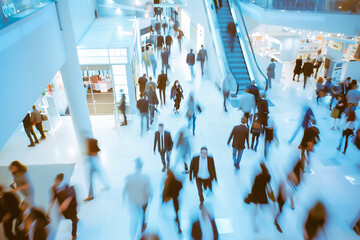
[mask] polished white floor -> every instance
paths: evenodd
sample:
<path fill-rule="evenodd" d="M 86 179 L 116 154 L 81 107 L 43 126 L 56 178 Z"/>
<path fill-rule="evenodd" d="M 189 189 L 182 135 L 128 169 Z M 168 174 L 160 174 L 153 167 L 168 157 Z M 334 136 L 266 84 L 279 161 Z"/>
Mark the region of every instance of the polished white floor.
<path fill-rule="evenodd" d="M 150 176 L 154 194 L 148 209 L 148 230 L 158 232 L 162 240 L 190 239 L 191 222 L 198 214 L 199 201 L 195 184 L 190 182 L 187 175 L 182 174 L 183 169 L 178 166 L 176 173 L 183 181 L 183 189 L 180 195 L 180 210 L 183 235 L 179 236 L 175 224 L 172 203 L 160 204 L 165 174 L 161 172 L 162 166 L 159 155 L 153 156 L 153 137 L 158 122 L 163 122 L 173 137 L 179 129 L 186 124 L 184 104 L 190 91 L 196 91 L 196 96 L 204 111 L 197 118 L 196 134 L 193 138 L 193 153 L 197 154 L 202 146 L 207 146 L 214 158 L 219 182 L 214 186 L 213 193 L 205 196 L 205 204 L 213 213 L 222 239 L 302 239 L 303 227 L 308 210 L 317 198 L 323 200 L 327 208 L 329 216 L 326 231 L 326 239 L 357 239 L 349 225 L 359 210 L 360 188 L 360 153 L 351 143 L 345 156 L 336 150 L 341 130 L 330 130 L 332 123 L 326 101 L 321 102 L 318 106 L 314 104 L 314 88 L 309 85 L 305 91 L 302 90 L 302 83 L 292 82 L 290 77 L 292 66 L 284 66 L 283 76 L 280 82 L 273 83 L 273 88 L 268 91 L 268 97 L 275 106 L 269 109 L 276 126 L 280 144 L 272 148 L 267 163 L 272 176 L 271 184 L 276 192 L 279 181 L 284 180 L 290 168 L 294 155 L 299 154 L 297 147 L 301 139 L 301 131 L 291 146 L 287 142 L 298 124 L 303 101 L 309 101 L 314 111 L 320 131 L 321 140 L 311 157 L 311 173 L 306 174 L 303 182 L 295 196 L 296 209 L 292 211 L 287 201 L 280 221 L 284 234 L 279 234 L 273 223 L 273 205 L 265 206 L 260 212 L 257 220 L 259 232 L 254 232 L 253 218 L 254 206 L 245 204 L 243 200 L 250 191 L 253 179 L 259 170 L 259 164 L 263 155 L 263 139 L 261 138 L 257 153 L 246 149 L 241 162 L 241 170 L 235 173 L 232 161 L 232 150 L 227 144 L 228 137 L 234 125 L 239 124 L 242 112 L 229 106 L 229 114 L 223 111 L 221 92 L 217 90 L 208 76 L 201 78 L 199 66 L 196 66 L 196 80 L 190 80 L 189 70 L 185 64 L 185 51 L 180 54 L 175 44 L 172 54 L 170 80 L 179 79 L 184 89 L 185 98 L 178 116 L 172 113 L 173 102 L 167 97 L 167 106 L 160 108 L 161 114 L 149 131 L 141 139 L 139 117 L 134 115 L 128 126 L 116 128 L 113 116 L 95 116 L 91 118 L 95 137 L 98 138 L 102 150 L 101 159 L 104 169 L 111 184 L 111 189 L 107 191 L 102 190 L 102 185 L 97 181 L 95 201 L 83 204 L 82 199 L 86 198 L 88 188 L 86 159 L 78 150 L 70 117 L 64 117 L 58 130 L 35 148 L 26 148 L 27 140 L 25 133 L 20 129 L 14 134 L 0 154 L 0 165 L 7 165 L 15 159 L 29 165 L 74 162 L 76 166 L 70 182 L 76 186 L 79 205 L 79 217 L 78 240 L 130 239 L 129 230 L 130 215 L 128 204 L 122 200 L 122 192 L 125 176 L 133 172 L 135 157 L 141 157 L 144 162 L 143 172 Z M 64 220 L 60 223 L 57 240 L 70 239 L 71 223 Z M 176 159 L 176 150 L 171 159 L 172 164 Z M 41 178 L 41 173 L 36 173 L 32 178 Z M 36 189 L 41 189 L 42 185 L 36 185 Z"/>

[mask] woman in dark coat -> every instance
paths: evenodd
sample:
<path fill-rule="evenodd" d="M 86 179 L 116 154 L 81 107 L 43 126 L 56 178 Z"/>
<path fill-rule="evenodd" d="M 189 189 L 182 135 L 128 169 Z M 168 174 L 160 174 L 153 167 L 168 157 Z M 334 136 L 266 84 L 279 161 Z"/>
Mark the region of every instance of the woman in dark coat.
<path fill-rule="evenodd" d="M 324 226 L 326 222 L 327 218 L 327 213 L 325 207 L 322 202 L 318 201 L 310 210 L 305 224 L 304 231 L 304 236 L 305 240 L 311 240 L 316 238 L 318 234 L 321 229 L 324 231 Z"/>
<path fill-rule="evenodd" d="M 175 176 L 171 170 L 167 170 L 167 178 L 165 182 L 162 199 L 163 199 L 163 202 L 167 202 L 171 200 L 172 198 L 176 215 L 176 219 L 175 220 L 178 225 L 178 232 L 180 233 L 183 231 L 181 231 L 179 219 L 178 215 L 179 207 L 179 203 L 178 199 L 179 193 L 182 188 L 182 183 L 178 180 L 175 177 Z"/>
<path fill-rule="evenodd" d="M 295 81 L 295 75 L 298 75 L 297 80 L 298 83 L 299 81 L 299 79 L 301 72 L 303 60 L 302 62 L 302 56 L 301 54 L 297 60 L 296 58 L 296 63 L 293 73 L 294 71 L 293 77 L 293 81 Z"/>
<path fill-rule="evenodd" d="M 257 209 L 259 204 L 268 204 L 268 200 L 266 190 L 267 186 L 271 179 L 271 177 L 269 173 L 267 168 L 264 163 L 261 163 L 260 166 L 262 170 L 261 173 L 256 176 L 254 182 L 250 196 L 250 202 L 254 203 L 256 206 L 256 208 L 254 216 L 254 221 L 255 231 L 257 231 L 256 221 L 256 217 Z"/>
<path fill-rule="evenodd" d="M 180 104 L 181 100 L 183 97 L 183 90 L 178 80 L 177 79 L 174 83 L 174 84 L 171 89 L 171 94 L 170 98 L 174 100 L 174 112 L 177 113 L 178 113 L 178 109 L 180 108 Z"/>

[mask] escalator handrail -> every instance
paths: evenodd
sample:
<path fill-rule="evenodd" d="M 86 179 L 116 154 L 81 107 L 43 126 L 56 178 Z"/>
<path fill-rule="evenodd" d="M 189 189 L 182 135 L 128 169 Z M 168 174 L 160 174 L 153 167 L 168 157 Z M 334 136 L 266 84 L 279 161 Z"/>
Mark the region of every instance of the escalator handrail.
<path fill-rule="evenodd" d="M 241 8 L 239 5 L 237 0 L 229 0 L 229 6 L 231 1 L 236 3 L 231 5 L 236 6 L 239 11 L 241 20 L 242 21 L 245 32 L 247 42 L 249 46 L 250 51 L 249 51 L 252 56 L 253 59 L 258 72 L 261 74 L 265 81 L 265 83 L 263 82 L 260 84 L 258 77 L 257 79 L 256 76 L 254 80 L 258 83 L 257 84 L 260 88 L 260 85 L 263 86 L 263 88 L 266 84 L 267 79 L 265 75 L 259 66 L 251 43 L 246 25 Z M 234 11 L 233 18 L 238 17 L 237 11 Z M 246 52 L 247 48 L 246 47 L 243 51 L 245 50 Z M 238 36 L 241 36 L 245 34 L 239 35 L 238 33 Z M 250 66 L 252 65 L 249 62 Z"/>

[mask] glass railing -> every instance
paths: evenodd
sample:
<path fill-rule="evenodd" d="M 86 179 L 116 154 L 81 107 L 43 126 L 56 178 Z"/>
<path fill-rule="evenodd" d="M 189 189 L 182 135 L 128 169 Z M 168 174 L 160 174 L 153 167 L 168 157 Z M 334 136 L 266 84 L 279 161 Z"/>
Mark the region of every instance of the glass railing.
<path fill-rule="evenodd" d="M 24 18 L 29 15 L 46 6 L 55 1 L 53 0 L 0 0 L 1 15 L 0 20 L 0 29 L 1 29 L 19 20 Z"/>
<path fill-rule="evenodd" d="M 238 1 L 247 3 L 252 4 L 265 9 L 276 10 L 290 11 L 313 12 L 339 13 L 346 14 L 360 14 L 360 0 L 236 0 Z"/>

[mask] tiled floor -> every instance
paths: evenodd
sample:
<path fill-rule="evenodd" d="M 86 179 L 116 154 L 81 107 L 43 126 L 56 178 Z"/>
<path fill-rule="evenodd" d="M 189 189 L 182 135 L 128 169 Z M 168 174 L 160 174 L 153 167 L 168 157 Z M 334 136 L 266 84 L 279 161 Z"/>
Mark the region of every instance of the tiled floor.
<path fill-rule="evenodd" d="M 169 100 L 166 106 L 160 108 L 161 113 L 149 132 L 140 138 L 139 118 L 134 115 L 128 126 L 115 128 L 113 116 L 95 116 L 91 118 L 95 136 L 101 145 L 101 161 L 111 184 L 110 191 L 103 191 L 101 184 L 96 184 L 96 199 L 86 205 L 82 201 L 87 195 L 87 170 L 86 159 L 78 150 L 70 117 L 63 117 L 61 125 L 54 135 L 49 134 L 47 140 L 34 148 L 26 148 L 27 140 L 21 128 L 14 134 L 0 154 L 0 165 L 7 165 L 13 160 L 17 159 L 28 165 L 73 162 L 76 166 L 71 181 L 76 187 L 79 201 L 79 224 L 78 235 L 80 240 L 130 239 L 129 232 L 130 213 L 128 204 L 122 199 L 122 190 L 125 176 L 133 172 L 135 157 L 141 157 L 144 162 L 144 173 L 150 176 L 154 194 L 148 209 L 148 229 L 158 232 L 163 240 L 190 239 L 191 221 L 198 216 L 198 201 L 196 184 L 189 182 L 187 175 L 182 174 L 181 163 L 177 167 L 176 174 L 183 182 L 183 189 L 180 195 L 180 219 L 183 231 L 182 237 L 177 234 L 172 203 L 161 204 L 161 196 L 165 174 L 161 172 L 162 165 L 159 156 L 152 153 L 154 132 L 158 122 L 165 122 L 165 127 L 174 136 L 179 129 L 186 124 L 184 105 L 191 90 L 195 90 L 197 98 L 204 110 L 197 118 L 196 134 L 192 139 L 192 153 L 197 154 L 201 146 L 206 145 L 214 157 L 219 182 L 214 185 L 213 193 L 206 196 L 205 205 L 212 210 L 216 219 L 221 239 L 275 239 L 302 239 L 303 226 L 307 212 L 316 199 L 322 199 L 326 205 L 329 215 L 326 231 L 327 240 L 358 239 L 349 226 L 359 209 L 360 190 L 359 185 L 359 170 L 360 153 L 351 143 L 345 156 L 336 150 L 341 133 L 339 130 L 332 131 L 329 111 L 325 103 L 321 103 L 317 106 L 312 104 L 314 92 L 313 85 L 302 91 L 302 83 L 291 82 L 291 66 L 284 66 L 284 75 L 280 83 L 275 82 L 268 95 L 275 106 L 270 107 L 271 115 L 275 122 L 280 144 L 271 148 L 267 163 L 272 176 L 271 184 L 276 192 L 279 181 L 285 180 L 295 155 L 299 154 L 297 147 L 301 139 L 301 132 L 291 146 L 287 142 L 298 124 L 302 102 L 310 102 L 315 113 L 320 131 L 321 141 L 311 155 L 310 173 L 305 174 L 304 180 L 295 196 L 296 210 L 291 210 L 289 203 L 285 204 L 283 215 L 279 221 L 284 233 L 278 233 L 273 223 L 273 204 L 264 207 L 259 213 L 257 221 L 260 231 L 254 233 L 253 218 L 254 206 L 245 204 L 243 200 L 250 191 L 253 179 L 259 169 L 259 163 L 263 155 L 263 138 L 260 138 L 258 153 L 245 149 L 239 173 L 234 171 L 232 160 L 232 150 L 226 143 L 233 126 L 239 124 L 242 114 L 236 109 L 231 109 L 228 114 L 222 111 L 222 95 L 206 77 L 200 79 L 199 66 L 196 66 L 196 79 L 191 82 L 185 60 L 185 52 L 179 53 L 174 45 L 171 62 L 172 69 L 170 80 L 179 79 L 184 89 L 185 98 L 178 116 L 172 113 L 173 102 Z M 71 223 L 65 220 L 60 223 L 57 240 L 70 239 Z M 176 151 L 173 151 L 171 162 L 176 161 Z M 32 178 L 41 178 L 41 173 L 35 173 Z M 45 187 L 38 184 L 36 188 Z"/>

